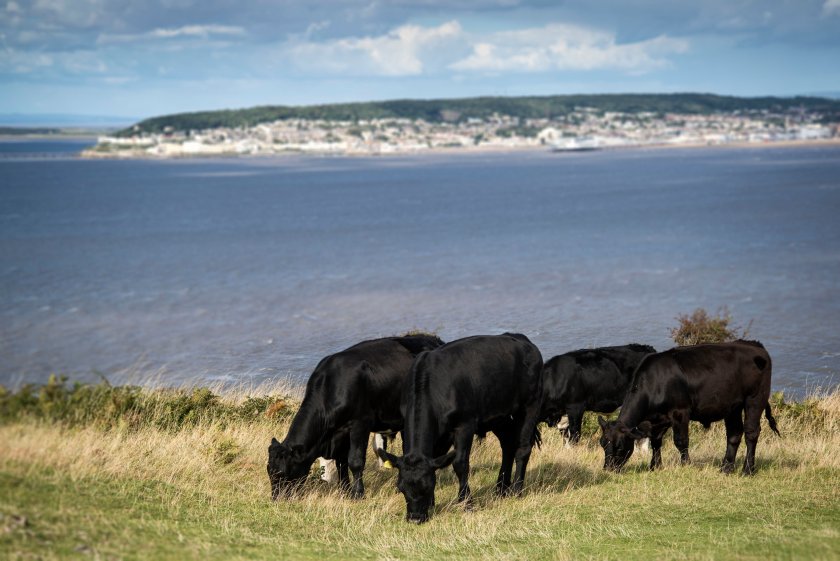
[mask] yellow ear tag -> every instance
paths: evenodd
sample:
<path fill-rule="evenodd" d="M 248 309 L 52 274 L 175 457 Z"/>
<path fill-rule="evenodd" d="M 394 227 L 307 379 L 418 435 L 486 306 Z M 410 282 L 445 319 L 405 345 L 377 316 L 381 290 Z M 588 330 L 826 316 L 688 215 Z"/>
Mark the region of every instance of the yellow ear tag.
<path fill-rule="evenodd" d="M 393 469 L 393 467 L 392 463 L 388 460 L 386 460 L 382 465 L 383 469 Z"/>

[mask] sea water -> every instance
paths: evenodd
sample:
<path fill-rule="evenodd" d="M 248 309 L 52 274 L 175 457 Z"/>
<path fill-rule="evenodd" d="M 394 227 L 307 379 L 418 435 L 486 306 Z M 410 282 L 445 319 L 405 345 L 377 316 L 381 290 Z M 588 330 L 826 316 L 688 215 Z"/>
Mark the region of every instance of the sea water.
<path fill-rule="evenodd" d="M 52 372 L 84 380 L 103 375 L 114 381 L 151 372 L 171 383 L 218 380 L 252 382 L 281 377 L 304 381 L 321 357 L 365 339 L 420 329 L 435 331 L 444 339 L 514 331 L 527 334 L 547 357 L 582 347 L 638 342 L 669 349 L 677 315 L 702 307 L 713 313 L 726 305 L 735 322 L 765 344 L 774 360 L 774 388 L 799 393 L 840 379 L 840 147 L 661 149 L 560 154 L 543 151 L 508 153 L 450 153 L 362 158 L 297 156 L 265 158 L 168 160 L 86 160 L 75 156 L 85 142 L 0 142 L 0 384 L 42 381 Z"/>

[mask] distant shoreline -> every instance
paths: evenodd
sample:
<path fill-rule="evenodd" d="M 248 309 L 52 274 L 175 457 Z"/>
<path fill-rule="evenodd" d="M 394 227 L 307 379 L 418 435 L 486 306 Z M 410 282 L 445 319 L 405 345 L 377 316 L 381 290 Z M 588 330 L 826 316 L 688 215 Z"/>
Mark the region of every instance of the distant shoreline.
<path fill-rule="evenodd" d="M 161 160 L 264 159 L 294 157 L 384 158 L 395 157 L 422 157 L 426 155 L 472 155 L 495 154 L 537 153 L 575 154 L 613 152 L 639 150 L 715 149 L 748 149 L 840 146 L 840 136 L 829 139 L 797 140 L 787 140 L 760 142 L 698 143 L 656 143 L 644 145 L 605 146 L 590 150 L 555 150 L 548 146 L 487 146 L 448 148 L 438 147 L 421 150 L 409 150 L 378 153 L 314 151 L 310 152 L 292 151 L 267 154 L 242 154 L 230 153 L 208 154 L 186 154 L 164 155 L 143 153 L 139 151 L 124 151 L 127 153 L 101 153 L 89 149 L 81 152 L 80 157 L 85 159 L 122 160 Z M 79 140 L 90 137 L 79 136 Z"/>
<path fill-rule="evenodd" d="M 33 140 L 76 141 L 88 140 L 95 143 L 98 137 L 98 133 L 88 133 L 81 132 L 77 133 L 57 134 L 0 134 L 0 142 L 29 141 Z"/>

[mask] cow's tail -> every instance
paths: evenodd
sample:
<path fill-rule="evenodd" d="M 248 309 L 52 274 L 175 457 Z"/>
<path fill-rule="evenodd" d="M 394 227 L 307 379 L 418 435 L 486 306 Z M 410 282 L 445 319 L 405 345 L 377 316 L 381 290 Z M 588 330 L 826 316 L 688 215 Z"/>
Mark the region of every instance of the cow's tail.
<path fill-rule="evenodd" d="M 769 355 L 767 355 L 765 350 L 764 356 L 758 355 L 753 358 L 753 360 L 756 366 L 766 378 L 766 382 L 769 386 L 771 373 L 772 365 Z M 765 416 L 771 429 L 777 436 L 781 436 L 777 426 L 775 418 L 773 417 L 769 401 L 768 401 L 765 406 L 764 410 Z M 763 345 L 757 341 L 743 341 L 739 340 L 740 342 L 752 345 L 764 349 Z"/>
<path fill-rule="evenodd" d="M 766 405 L 764 410 L 765 416 L 771 429 L 777 436 L 781 436 L 779 430 L 778 430 L 776 421 L 772 414 L 771 408 L 769 402 Z"/>
<path fill-rule="evenodd" d="M 531 444 L 532 446 L 536 445 L 538 449 L 541 449 L 542 442 L 541 433 L 539 427 L 535 426 L 532 438 Z"/>

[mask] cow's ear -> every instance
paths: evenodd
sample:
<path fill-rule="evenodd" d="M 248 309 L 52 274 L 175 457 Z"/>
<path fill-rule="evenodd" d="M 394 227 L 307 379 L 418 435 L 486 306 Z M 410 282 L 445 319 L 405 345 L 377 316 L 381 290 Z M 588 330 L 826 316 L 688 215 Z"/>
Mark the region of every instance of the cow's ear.
<path fill-rule="evenodd" d="M 432 465 L 435 469 L 440 469 L 445 467 L 449 465 L 453 462 L 456 452 L 453 450 L 431 461 Z"/>
<path fill-rule="evenodd" d="M 376 448 L 375 451 L 376 453 L 383 462 L 390 462 L 391 464 L 401 470 L 403 464 L 402 459 L 380 448 Z"/>
<path fill-rule="evenodd" d="M 598 417 L 598 422 L 601 428 L 604 430 L 606 429 L 608 425 L 608 421 L 603 417 L 600 414 Z"/>

